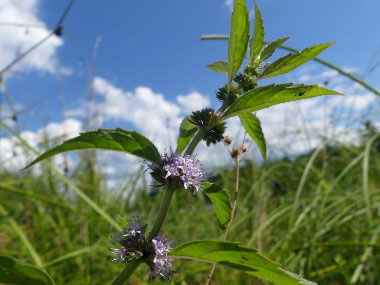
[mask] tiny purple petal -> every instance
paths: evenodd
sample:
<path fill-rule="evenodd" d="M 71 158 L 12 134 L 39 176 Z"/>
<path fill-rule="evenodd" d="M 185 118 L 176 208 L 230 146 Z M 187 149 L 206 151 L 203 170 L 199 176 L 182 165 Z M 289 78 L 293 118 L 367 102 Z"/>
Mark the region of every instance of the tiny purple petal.
<path fill-rule="evenodd" d="M 155 253 L 156 255 L 153 261 L 154 265 L 154 269 L 152 273 L 155 276 L 160 276 L 165 279 L 169 279 L 172 275 L 173 273 L 172 266 L 173 268 L 172 261 L 168 256 L 168 253 L 171 251 L 174 240 L 168 240 L 166 236 L 160 234 L 153 239 L 152 238 L 152 242 L 155 249 Z"/>
<path fill-rule="evenodd" d="M 181 188 L 182 187 L 186 189 L 191 188 L 195 189 L 194 190 L 194 195 L 200 189 L 202 181 L 204 177 L 201 169 L 201 165 L 200 161 L 191 156 L 182 156 L 177 154 L 171 150 L 169 154 L 165 153 L 162 157 L 163 165 L 163 169 L 166 173 L 165 178 L 173 177 L 171 178 L 179 177 L 182 182 Z"/>

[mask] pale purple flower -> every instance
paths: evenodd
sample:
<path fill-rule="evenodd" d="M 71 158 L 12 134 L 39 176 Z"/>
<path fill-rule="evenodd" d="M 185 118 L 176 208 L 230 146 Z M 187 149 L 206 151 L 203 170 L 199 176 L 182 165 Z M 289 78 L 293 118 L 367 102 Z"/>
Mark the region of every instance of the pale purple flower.
<path fill-rule="evenodd" d="M 163 165 L 163 169 L 165 172 L 165 179 L 170 178 L 174 179 L 179 178 L 180 185 L 177 186 L 187 189 L 190 188 L 194 190 L 193 193 L 194 195 L 200 189 L 203 178 L 203 174 L 201 168 L 201 162 L 194 157 L 189 155 L 182 156 L 170 150 L 170 154 L 166 153 L 162 156 Z"/>
<path fill-rule="evenodd" d="M 168 257 L 168 253 L 172 250 L 172 245 L 175 240 L 170 240 L 161 233 L 152 239 L 151 240 L 145 237 L 145 232 L 147 225 L 139 220 L 138 218 L 133 218 L 128 226 L 120 232 L 118 236 L 112 241 L 118 243 L 123 247 L 119 248 L 111 249 L 115 257 L 111 260 L 115 263 L 124 263 L 133 260 L 141 259 L 141 260 L 145 261 L 150 268 L 152 275 L 168 279 L 172 276 L 173 272 L 172 267 L 172 260 Z"/>
<path fill-rule="evenodd" d="M 166 236 L 159 234 L 159 235 L 152 239 L 152 241 L 155 251 L 155 256 L 153 261 L 154 265 L 154 269 L 152 273 L 155 276 L 160 276 L 165 279 L 169 279 L 172 275 L 173 273 L 172 266 L 173 268 L 172 260 L 168 257 L 168 253 L 172 250 L 172 244 L 175 240 L 168 240 Z"/>
<path fill-rule="evenodd" d="M 144 245 L 140 242 L 145 240 L 144 236 L 147 225 L 139 220 L 137 217 L 133 217 L 130 222 L 128 226 L 119 233 L 117 237 L 115 237 L 113 241 L 118 243 L 123 246 L 119 249 L 111 249 L 112 253 L 117 256 L 111 260 L 116 263 L 125 262 L 129 260 L 138 258 L 142 253 L 142 248 Z"/>
<path fill-rule="evenodd" d="M 116 255 L 112 260 L 112 262 L 117 263 L 121 263 L 125 261 L 127 257 L 127 252 L 126 248 L 122 247 L 124 248 L 116 249 L 111 249 L 112 253 Z"/>

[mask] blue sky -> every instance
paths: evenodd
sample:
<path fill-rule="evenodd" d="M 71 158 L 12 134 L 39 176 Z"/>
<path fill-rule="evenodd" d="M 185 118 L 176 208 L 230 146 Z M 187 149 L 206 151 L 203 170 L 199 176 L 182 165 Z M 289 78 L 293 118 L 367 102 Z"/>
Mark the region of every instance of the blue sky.
<path fill-rule="evenodd" d="M 224 82 L 224 77 L 208 70 L 205 65 L 215 60 L 226 58 L 227 41 L 209 42 L 201 42 L 199 39 L 202 34 L 213 33 L 228 33 L 230 11 L 223 1 L 111 1 L 98 0 L 88 1 L 78 0 L 65 22 L 64 44 L 57 50 L 57 57 L 60 63 L 73 71 L 71 76 L 56 76 L 33 71 L 22 75 L 23 86 L 27 91 L 24 98 L 18 98 L 20 79 L 9 80 L 9 87 L 17 103 L 28 104 L 34 102 L 40 97 L 50 97 L 42 106 L 45 118 L 33 118 L 33 123 L 27 127 L 34 128 L 44 120 L 56 120 L 59 113 L 59 96 L 64 96 L 65 108 L 70 108 L 86 97 L 86 69 L 91 64 L 93 47 L 98 37 L 102 38 L 95 62 L 95 75 L 105 77 L 125 89 L 129 90 L 141 85 L 151 87 L 154 91 L 162 93 L 170 100 L 176 96 L 195 90 L 211 96 L 216 89 Z M 380 10 L 380 1 L 367 1 L 360 5 L 355 1 L 282 1 L 269 0 L 258 1 L 263 15 L 267 39 L 271 40 L 290 35 L 289 45 L 300 49 L 314 44 L 335 41 L 339 43 L 324 53 L 322 57 L 340 66 L 355 67 L 359 72 L 363 71 L 376 49 L 380 47 L 380 41 L 376 35 L 380 30 L 380 20 L 376 12 Z M 38 12 L 39 18 L 49 26 L 53 26 L 66 6 L 67 1 L 38 1 L 39 5 Z M 376 76 L 368 79 L 376 85 Z M 248 6 L 252 9 L 252 1 L 248 1 Z"/>
<path fill-rule="evenodd" d="M 85 102 L 88 94 L 89 68 L 93 68 L 93 76 L 96 80 L 98 88 L 95 93 L 103 111 L 102 125 L 108 127 L 120 126 L 148 131 L 148 136 L 157 137 L 147 127 L 137 121 L 144 117 L 136 113 L 132 119 L 120 110 L 110 111 L 117 104 L 115 93 L 125 101 L 126 109 L 145 104 L 139 96 L 151 96 L 161 102 L 157 110 L 164 110 L 174 123 L 168 129 L 176 129 L 179 120 L 185 113 L 179 95 L 183 100 L 191 100 L 188 104 L 215 105 L 214 92 L 225 83 L 225 77 L 207 69 L 206 65 L 216 60 L 226 59 L 227 41 L 200 41 L 201 35 L 213 33 L 228 34 L 230 11 L 228 2 L 212 0 L 204 1 L 177 1 L 78 0 L 65 21 L 63 38 L 54 38 L 39 49 L 31 58 L 19 63 L 5 81 L 14 105 L 20 109 L 41 102 L 20 116 L 20 129 L 36 132 L 50 122 L 62 122 L 66 119 L 81 120 L 80 113 L 89 107 Z M 375 66 L 380 60 L 380 37 L 380 20 L 378 16 L 380 1 L 345 1 L 257 0 L 262 13 L 267 40 L 290 36 L 288 45 L 300 49 L 319 43 L 334 42 L 338 43 L 323 53 L 321 57 L 341 67 L 349 68 L 362 77 L 368 66 Z M 1 24 L 4 21 L 29 24 L 37 23 L 49 27 L 54 25 L 69 1 L 25 0 L 2 0 L 0 15 L 3 19 L 0 23 L 0 65 L 4 65 L 20 52 L 44 35 L 46 29 L 28 29 Z M 300 69 L 284 80 L 291 79 L 297 82 L 315 83 L 338 76 L 314 64 L 309 64 L 306 68 Z M 380 71 L 376 68 L 373 72 L 365 74 L 365 79 L 378 88 Z M 359 90 L 366 99 L 366 103 L 372 102 L 372 95 Z M 346 82 L 343 91 L 358 91 Z M 153 105 L 145 107 L 147 112 L 156 110 Z M 94 58 L 93 53 L 96 42 L 100 43 Z M 253 1 L 246 1 L 249 9 L 253 9 Z M 342 88 L 340 78 L 333 87 Z M 3 96 L 2 101 L 5 114 L 7 103 Z M 276 57 L 286 53 L 278 52 Z"/>

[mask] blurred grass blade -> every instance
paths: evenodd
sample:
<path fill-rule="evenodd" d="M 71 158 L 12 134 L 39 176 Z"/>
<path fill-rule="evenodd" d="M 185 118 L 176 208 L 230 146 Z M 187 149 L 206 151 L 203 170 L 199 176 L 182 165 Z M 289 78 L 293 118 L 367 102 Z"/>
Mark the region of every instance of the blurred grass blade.
<path fill-rule="evenodd" d="M 27 236 L 23 230 L 12 217 L 10 217 L 7 210 L 0 204 L 0 215 L 2 215 L 16 234 L 17 234 L 20 239 L 29 252 L 36 266 L 42 268 L 44 265 L 42 259 L 37 252 L 29 240 Z"/>
<path fill-rule="evenodd" d="M 229 192 L 225 189 L 215 184 L 211 183 L 203 183 L 201 187 L 202 191 L 208 196 L 213 204 L 214 208 L 220 227 L 223 231 L 226 227 L 231 218 L 231 213 L 232 209 L 231 204 Z"/>
<path fill-rule="evenodd" d="M 185 243 L 174 249 L 170 254 L 170 257 L 182 259 L 190 259 L 214 263 L 234 268 L 257 277 L 279 284 L 286 285 L 293 285 L 306 284 L 310 285 L 315 283 L 306 280 L 295 274 L 286 271 L 282 269 L 275 263 L 257 253 L 257 250 L 250 248 L 241 246 L 236 243 L 205 240 Z"/>
<path fill-rule="evenodd" d="M 357 283 L 360 277 L 366 263 L 373 251 L 373 247 L 370 246 L 366 248 L 363 254 L 360 259 L 360 262 L 356 268 L 351 278 L 350 283 L 350 284 L 354 284 Z M 380 234 L 380 225 L 378 225 L 377 229 L 376 229 L 371 238 L 370 243 L 374 243 L 379 240 L 378 239 Z"/>
<path fill-rule="evenodd" d="M 234 78 L 242 63 L 246 54 L 249 38 L 249 17 L 247 8 L 244 0 L 234 0 L 234 6 L 233 11 L 231 16 L 230 29 L 230 34 L 228 46 L 228 85 L 230 88 L 233 78 Z"/>
<path fill-rule="evenodd" d="M 240 120 L 246 131 L 254 141 L 257 145 L 259 149 L 264 160 L 266 160 L 266 143 L 265 139 L 264 134 L 261 127 L 261 123 L 257 116 L 250 113 L 247 113 L 239 115 Z"/>
<path fill-rule="evenodd" d="M 56 264 L 64 261 L 68 259 L 76 257 L 86 253 L 92 252 L 95 248 L 96 247 L 92 246 L 90 247 L 86 247 L 67 254 L 59 257 L 53 260 L 46 263 L 44 267 L 46 268 Z"/>
<path fill-rule="evenodd" d="M 0 183 L 0 190 L 4 190 L 13 193 L 24 196 L 25 197 L 40 201 L 51 204 L 57 206 L 69 209 L 71 210 L 71 207 L 66 204 L 62 202 L 53 200 L 48 197 L 30 192 L 25 191 L 10 185 Z"/>
<path fill-rule="evenodd" d="M 121 229 L 120 225 L 113 219 L 101 208 L 88 196 L 80 189 L 69 179 L 58 170 L 53 164 L 48 161 L 44 161 L 45 165 L 46 165 L 51 169 L 53 173 L 59 177 L 63 182 L 63 183 L 67 185 L 85 202 L 96 212 L 110 224 L 118 230 L 122 230 Z M 38 155 L 38 151 L 31 146 L 22 138 L 2 121 L 0 121 L 0 126 L 4 127 L 10 133 L 19 140 L 20 144 L 27 150 L 29 150 L 34 153 Z"/>
<path fill-rule="evenodd" d="M 302 191 L 306 182 L 306 180 L 310 171 L 313 166 L 313 164 L 320 152 L 324 149 L 325 145 L 326 144 L 322 143 L 318 147 L 313 153 L 308 161 L 304 170 L 294 198 L 293 206 L 289 222 L 289 229 L 291 229 L 294 223 L 295 218 L 298 207 L 299 207 Z"/>
<path fill-rule="evenodd" d="M 367 216 L 369 225 L 372 225 L 374 221 L 373 220 L 372 212 L 371 199 L 368 182 L 369 168 L 369 160 L 371 148 L 374 142 L 380 137 L 380 133 L 379 133 L 369 139 L 365 147 L 363 162 L 363 191 L 364 199 L 366 204 L 367 212 Z"/>
<path fill-rule="evenodd" d="M 52 285 L 55 283 L 48 274 L 34 266 L 26 264 L 22 264 L 15 259 L 8 257 L 4 256 L 0 256 L 0 283 L 5 284 L 33 285 Z"/>

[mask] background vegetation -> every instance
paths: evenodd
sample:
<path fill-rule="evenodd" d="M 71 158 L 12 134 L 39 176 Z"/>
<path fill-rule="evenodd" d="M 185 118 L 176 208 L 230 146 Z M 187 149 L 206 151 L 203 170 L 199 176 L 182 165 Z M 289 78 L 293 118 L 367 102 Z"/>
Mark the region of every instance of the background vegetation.
<path fill-rule="evenodd" d="M 378 265 L 380 261 L 379 249 L 380 157 L 380 140 L 371 124 L 363 126 L 362 143 L 359 147 L 325 144 L 309 153 L 290 159 L 286 158 L 267 162 L 259 166 L 252 161 L 246 160 L 241 169 L 238 210 L 228 239 L 256 248 L 265 255 L 282 264 L 284 268 L 321 284 L 377 284 L 380 278 Z M 127 179 L 122 187 L 112 192 L 105 187 L 107 178 L 99 175 L 96 166 L 96 157 L 93 152 L 81 152 L 80 164 L 72 175 L 63 180 L 49 163 L 44 163 L 41 175 L 37 176 L 0 171 L 0 216 L 0 251 L 3 255 L 12 256 L 22 261 L 44 267 L 58 284 L 105 284 L 122 270 L 123 265 L 111 263 L 111 241 L 114 230 L 104 218 L 96 213 L 83 199 L 78 198 L 77 191 L 83 193 L 111 217 L 120 217 L 118 221 L 121 225 L 128 216 L 140 216 L 153 221 L 163 193 L 149 186 L 142 166 L 135 177 Z M 203 195 L 189 195 L 183 191 L 175 195 L 164 230 L 169 237 L 177 236 L 179 240 L 208 239 L 221 239 L 222 233 L 216 223 L 212 206 Z M 176 266 L 178 272 L 172 280 L 173 284 L 199 284 L 205 281 L 210 266 L 204 263 L 178 262 Z M 263 284 L 254 277 L 218 266 L 214 278 L 214 284 Z M 235 168 L 220 168 L 210 173 L 213 180 L 232 192 L 235 185 Z M 131 284 L 155 283 L 160 281 L 149 280 L 148 269 L 142 266 L 132 279 Z M 78 187 L 73 192 L 70 183 Z"/>

